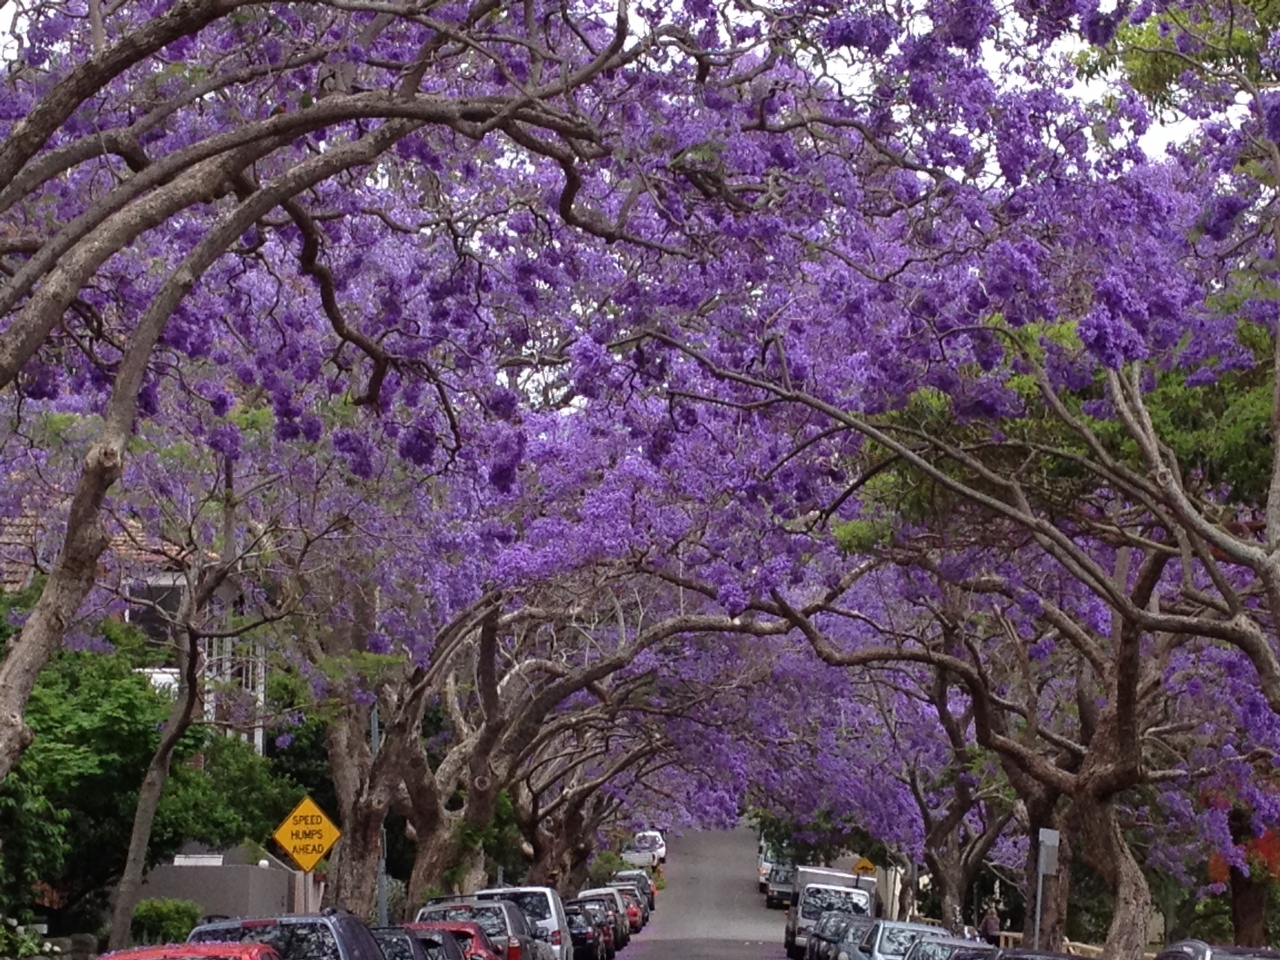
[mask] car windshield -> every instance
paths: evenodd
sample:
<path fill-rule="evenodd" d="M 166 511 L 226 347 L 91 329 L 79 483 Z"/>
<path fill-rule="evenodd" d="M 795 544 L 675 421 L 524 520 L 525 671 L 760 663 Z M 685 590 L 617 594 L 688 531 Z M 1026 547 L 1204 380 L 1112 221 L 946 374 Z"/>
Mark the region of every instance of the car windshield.
<path fill-rule="evenodd" d="M 508 937 L 506 919 L 500 907 L 469 904 L 452 904 L 430 907 L 420 916 L 424 920 L 463 921 L 475 922 L 491 937 Z"/>
<path fill-rule="evenodd" d="M 848 925 L 845 929 L 841 940 L 846 943 L 860 943 L 874 922 L 873 918 L 866 916 L 850 916 Z"/>
<path fill-rule="evenodd" d="M 815 920 L 825 912 L 833 910 L 846 913 L 857 914 L 866 914 L 865 892 L 856 892 L 848 889 L 816 888 L 811 887 L 806 890 L 800 915 L 805 919 Z"/>
<path fill-rule="evenodd" d="M 235 940 L 269 944 L 285 960 L 341 960 L 341 955 L 333 932 L 327 924 L 316 922 L 255 922 L 239 926 L 220 926 L 197 929 L 190 937 L 191 942 L 213 942 Z"/>
<path fill-rule="evenodd" d="M 552 917 L 550 899 L 546 893 L 531 891 L 525 892 L 511 891 L 503 891 L 493 897 L 513 902 L 530 922 L 548 920 Z"/>
<path fill-rule="evenodd" d="M 771 870 L 769 876 L 769 882 L 781 884 L 788 884 L 792 882 L 794 878 L 795 871 L 794 867 L 786 866 L 774 866 Z"/>
<path fill-rule="evenodd" d="M 593 928 L 594 924 L 590 917 L 584 912 L 566 912 L 566 916 L 571 929 L 575 931 L 585 931 Z"/>
<path fill-rule="evenodd" d="M 406 933 L 399 933 L 391 931 L 374 931 L 374 936 L 387 960 L 415 960 L 415 956 L 410 940 L 410 936 Z"/>
<path fill-rule="evenodd" d="M 659 837 L 652 835 L 642 835 L 637 836 L 635 843 L 635 848 L 641 851 L 651 851 L 656 849 L 659 845 Z"/>
<path fill-rule="evenodd" d="M 885 956 L 904 956 L 911 946 L 924 935 L 923 931 L 890 927 L 883 930 L 881 935 L 878 952 Z"/>

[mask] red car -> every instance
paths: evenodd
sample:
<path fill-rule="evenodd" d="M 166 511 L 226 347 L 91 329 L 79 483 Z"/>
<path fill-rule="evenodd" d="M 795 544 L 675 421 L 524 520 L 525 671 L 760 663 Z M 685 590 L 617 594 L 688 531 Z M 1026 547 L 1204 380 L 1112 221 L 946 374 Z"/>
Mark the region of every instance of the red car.
<path fill-rule="evenodd" d="M 626 912 L 631 932 L 639 932 L 643 925 L 643 912 L 637 894 L 629 890 L 619 890 L 626 906 Z"/>
<path fill-rule="evenodd" d="M 463 948 L 464 956 L 469 960 L 501 960 L 500 956 L 493 946 L 483 928 L 475 922 L 456 920 L 448 921 L 422 921 L 402 925 L 408 930 L 418 932 L 446 931 L 452 934 Z"/>
<path fill-rule="evenodd" d="M 218 942 L 214 943 L 183 943 L 131 948 L 104 955 L 101 960 L 197 960 L 282 960 L 276 950 L 268 944 L 251 942 Z"/>

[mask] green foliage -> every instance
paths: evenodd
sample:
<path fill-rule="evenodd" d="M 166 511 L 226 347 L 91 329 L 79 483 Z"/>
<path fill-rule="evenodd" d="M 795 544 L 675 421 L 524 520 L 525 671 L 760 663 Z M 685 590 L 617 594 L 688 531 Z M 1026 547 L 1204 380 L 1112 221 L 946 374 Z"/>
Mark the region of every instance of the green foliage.
<path fill-rule="evenodd" d="M 832 864 L 843 855 L 853 853 L 864 856 L 877 863 L 888 863 L 888 849 L 860 826 L 833 818 L 829 812 L 823 811 L 813 820 L 801 822 L 756 807 L 749 812 L 748 817 L 765 843 L 791 863 L 814 865 Z"/>
<path fill-rule="evenodd" d="M 60 651 L 41 675 L 32 694 L 26 718 L 36 739 L 0 789 L 0 912 L 22 920 L 31 916 L 38 888 L 53 906 L 42 908 L 54 931 L 96 928 L 109 891 L 124 867 L 139 786 L 158 743 L 159 729 L 172 703 L 136 668 L 155 665 L 161 652 L 128 624 L 103 623 L 101 633 L 116 647 L 114 653 Z M 159 807 L 148 853 L 151 864 L 170 856 L 190 839 L 225 849 L 247 839 L 263 842 L 302 792 L 296 784 L 273 773 L 271 765 L 244 742 L 195 727 L 181 742 Z M 11 632 L 6 614 L 33 601 L 34 596 L 0 599 L 0 632 Z"/>
<path fill-rule="evenodd" d="M 39 955 L 42 942 L 40 935 L 36 932 L 15 924 L 11 921 L 0 923 L 0 956 L 23 960 Z"/>
<path fill-rule="evenodd" d="M 608 850 L 597 853 L 588 866 L 588 879 L 591 887 L 597 887 L 605 885 L 614 874 L 623 869 L 628 869 L 628 866 L 617 853 Z"/>
<path fill-rule="evenodd" d="M 191 931 L 199 923 L 203 909 L 195 902 L 178 899 L 154 898 L 141 900 L 135 909 L 131 927 L 131 935 L 134 943 L 151 944 L 184 942 Z"/>

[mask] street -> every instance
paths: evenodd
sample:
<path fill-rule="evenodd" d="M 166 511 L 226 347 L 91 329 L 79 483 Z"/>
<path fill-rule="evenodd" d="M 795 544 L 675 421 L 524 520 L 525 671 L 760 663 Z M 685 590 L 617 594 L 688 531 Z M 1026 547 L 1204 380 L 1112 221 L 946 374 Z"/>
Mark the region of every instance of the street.
<path fill-rule="evenodd" d="M 756 842 L 754 833 L 746 828 L 728 832 L 693 832 L 668 838 L 667 887 L 658 896 L 658 907 L 649 926 L 636 938 L 630 960 L 665 960 L 671 956 L 685 960 L 772 960 L 782 956 L 784 912 L 766 909 L 756 886 Z"/>

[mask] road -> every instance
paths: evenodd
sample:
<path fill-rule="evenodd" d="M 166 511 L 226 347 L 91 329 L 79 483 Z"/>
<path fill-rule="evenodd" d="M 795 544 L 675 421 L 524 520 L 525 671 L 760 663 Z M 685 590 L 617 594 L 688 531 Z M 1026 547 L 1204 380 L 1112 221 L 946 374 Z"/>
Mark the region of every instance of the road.
<path fill-rule="evenodd" d="M 658 908 L 648 926 L 633 940 L 633 949 L 624 952 L 621 960 L 777 960 L 783 956 L 784 912 L 766 909 L 756 883 L 756 843 L 754 833 L 747 828 L 733 831 L 693 833 L 668 838 L 667 887 L 658 894 Z"/>

